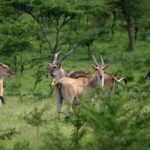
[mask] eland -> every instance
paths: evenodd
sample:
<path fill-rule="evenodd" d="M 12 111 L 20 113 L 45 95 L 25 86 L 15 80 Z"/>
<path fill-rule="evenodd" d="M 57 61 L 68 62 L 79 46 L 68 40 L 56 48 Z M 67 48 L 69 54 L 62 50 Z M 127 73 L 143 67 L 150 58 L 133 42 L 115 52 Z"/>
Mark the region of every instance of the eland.
<path fill-rule="evenodd" d="M 102 64 L 103 65 L 98 65 L 96 58 L 93 56 L 93 57 L 95 64 L 92 64 L 92 66 L 96 72 L 97 75 L 101 78 L 100 83 L 101 87 L 106 89 L 108 90 L 112 90 L 114 86 L 116 83 L 120 83 L 122 81 L 126 82 L 124 83 L 127 84 L 127 80 L 123 77 L 119 79 L 117 79 L 114 75 L 110 73 L 106 73 L 105 71 L 108 67 L 108 65 L 105 65 L 104 61 L 102 56 L 100 55 L 101 60 Z"/>
<path fill-rule="evenodd" d="M 3 95 L 4 89 L 3 87 L 4 77 L 9 76 L 10 77 L 14 77 L 15 75 L 15 73 L 10 70 L 8 66 L 2 63 L 0 63 L 0 107 L 2 104 L 6 104 L 5 103 Z"/>

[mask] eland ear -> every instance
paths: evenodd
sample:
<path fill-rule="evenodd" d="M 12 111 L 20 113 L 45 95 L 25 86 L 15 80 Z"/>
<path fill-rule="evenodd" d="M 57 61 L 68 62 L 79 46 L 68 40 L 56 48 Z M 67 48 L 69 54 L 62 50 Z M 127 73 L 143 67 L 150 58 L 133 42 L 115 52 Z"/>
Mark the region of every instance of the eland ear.
<path fill-rule="evenodd" d="M 103 70 L 106 70 L 109 66 L 110 65 L 105 65 L 104 67 L 103 65 Z"/>
<path fill-rule="evenodd" d="M 59 69 L 61 67 L 61 63 L 57 64 L 57 65 Z"/>
<path fill-rule="evenodd" d="M 51 63 L 47 63 L 49 67 L 52 67 L 53 65 Z"/>
<path fill-rule="evenodd" d="M 97 66 L 93 64 L 91 65 L 95 71 L 96 69 L 97 71 Z"/>

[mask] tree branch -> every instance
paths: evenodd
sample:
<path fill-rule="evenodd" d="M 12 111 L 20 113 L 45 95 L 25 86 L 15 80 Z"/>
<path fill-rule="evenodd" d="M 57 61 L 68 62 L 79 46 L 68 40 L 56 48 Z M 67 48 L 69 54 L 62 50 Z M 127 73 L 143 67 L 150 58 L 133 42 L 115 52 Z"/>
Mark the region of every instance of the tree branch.
<path fill-rule="evenodd" d="M 31 12 L 28 13 L 36 20 L 36 22 L 40 25 L 41 31 L 42 31 L 44 35 L 46 40 L 48 43 L 50 50 L 52 50 L 52 48 L 50 40 L 45 29 L 43 25 L 37 17 Z"/>
<path fill-rule="evenodd" d="M 65 15 L 62 23 L 60 26 L 61 29 L 64 25 L 65 25 L 71 20 L 74 18 L 74 15 L 70 16 Z"/>

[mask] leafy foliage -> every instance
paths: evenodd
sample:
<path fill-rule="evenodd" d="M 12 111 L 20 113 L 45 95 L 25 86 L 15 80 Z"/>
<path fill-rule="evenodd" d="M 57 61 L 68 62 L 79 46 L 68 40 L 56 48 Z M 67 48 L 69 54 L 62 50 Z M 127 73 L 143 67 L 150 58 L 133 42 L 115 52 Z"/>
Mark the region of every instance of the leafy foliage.
<path fill-rule="evenodd" d="M 0 132 L 0 139 L 3 140 L 7 140 L 5 139 L 11 140 L 11 139 L 14 135 L 18 134 L 18 133 L 15 128 L 11 128 L 1 131 Z"/>
<path fill-rule="evenodd" d="M 35 127 L 39 127 L 40 126 L 44 123 L 46 123 L 46 120 L 43 119 L 43 114 L 46 110 L 47 108 L 46 107 L 40 110 L 37 110 L 39 109 L 35 107 L 34 110 L 25 115 L 23 118 L 26 122 Z"/>
<path fill-rule="evenodd" d="M 28 141 L 20 141 L 22 142 L 18 142 L 14 144 L 14 146 L 13 150 L 31 150 L 30 145 Z"/>

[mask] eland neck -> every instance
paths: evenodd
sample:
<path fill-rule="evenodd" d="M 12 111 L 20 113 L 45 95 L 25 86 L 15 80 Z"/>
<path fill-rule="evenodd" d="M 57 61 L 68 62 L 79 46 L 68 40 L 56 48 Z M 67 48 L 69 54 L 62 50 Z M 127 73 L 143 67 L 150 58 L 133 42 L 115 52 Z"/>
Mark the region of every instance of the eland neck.
<path fill-rule="evenodd" d="M 91 87 L 97 87 L 95 86 L 100 85 L 103 89 L 104 85 L 104 75 L 103 73 L 101 77 L 96 73 L 94 74 L 92 74 L 89 78 L 89 83 Z"/>
<path fill-rule="evenodd" d="M 55 78 L 55 82 L 56 81 L 65 76 L 66 76 L 66 73 L 63 68 L 60 68 L 60 69 L 57 74 Z"/>

